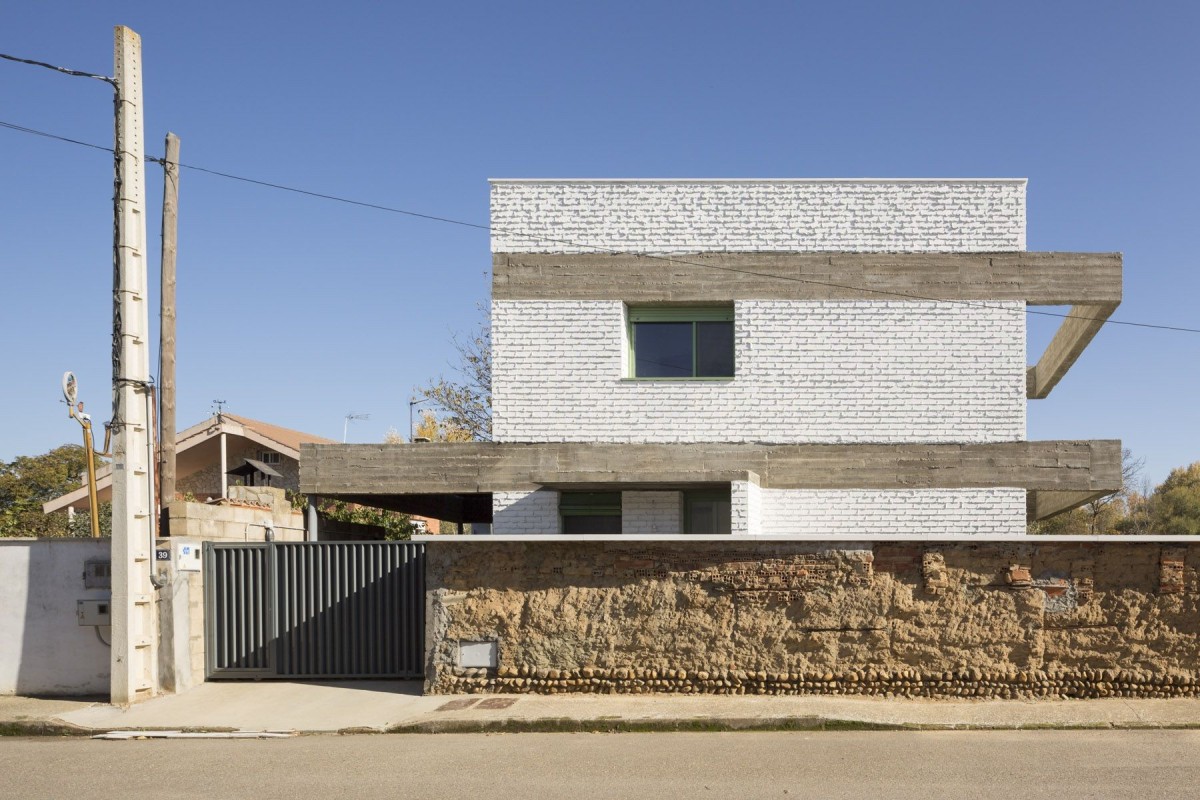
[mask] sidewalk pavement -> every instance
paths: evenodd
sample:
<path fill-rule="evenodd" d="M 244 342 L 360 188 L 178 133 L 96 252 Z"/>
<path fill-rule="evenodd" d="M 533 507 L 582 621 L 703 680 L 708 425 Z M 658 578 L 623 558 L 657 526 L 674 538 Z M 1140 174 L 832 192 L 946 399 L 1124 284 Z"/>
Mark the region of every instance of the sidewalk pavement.
<path fill-rule="evenodd" d="M 420 682 L 390 681 L 352 681 L 344 682 L 208 682 L 182 694 L 164 696 L 124 709 L 97 702 L 0 696 L 0 734 L 92 734 L 118 730 L 249 731 L 287 731 L 317 733 L 803 729 L 808 730 L 880 729 L 1163 728 L 1200 728 L 1200 699 L 1123 700 L 949 701 L 813 696 L 603 695 L 484 695 L 422 696 Z"/>

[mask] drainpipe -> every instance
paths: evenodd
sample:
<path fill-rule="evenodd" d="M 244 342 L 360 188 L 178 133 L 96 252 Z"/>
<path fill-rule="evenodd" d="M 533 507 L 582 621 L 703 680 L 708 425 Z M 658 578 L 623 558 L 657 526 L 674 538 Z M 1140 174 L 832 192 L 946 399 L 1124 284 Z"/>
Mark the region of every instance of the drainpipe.
<path fill-rule="evenodd" d="M 221 485 L 221 495 L 222 499 L 227 499 L 228 495 L 227 456 L 227 452 L 226 433 L 222 430 L 220 437 L 220 463 Z"/>
<path fill-rule="evenodd" d="M 308 500 L 306 511 L 306 541 L 311 542 L 318 541 L 318 536 L 319 532 L 318 527 L 318 520 L 317 507 L 314 498 L 310 496 Z"/>

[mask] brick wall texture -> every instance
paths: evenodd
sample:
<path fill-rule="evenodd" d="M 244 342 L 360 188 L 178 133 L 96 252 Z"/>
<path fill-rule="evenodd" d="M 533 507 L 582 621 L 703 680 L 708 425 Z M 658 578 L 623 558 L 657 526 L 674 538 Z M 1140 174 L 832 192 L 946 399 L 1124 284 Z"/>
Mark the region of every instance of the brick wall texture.
<path fill-rule="evenodd" d="M 615 301 L 497 301 L 492 304 L 494 437 L 500 442 L 769 442 L 773 443 L 930 442 L 987 442 L 1024 440 L 1026 407 L 1025 318 L 1022 303 L 965 304 L 903 301 L 740 301 L 735 304 L 735 378 L 730 381 L 626 381 L 625 305 Z"/>
<path fill-rule="evenodd" d="M 1022 535 L 1025 531 L 1026 491 L 1014 488 L 890 490 L 822 490 L 764 489 L 748 481 L 733 481 L 731 495 L 731 530 L 735 534 L 851 536 L 860 535 Z M 558 492 L 548 490 L 530 492 L 498 492 L 493 494 L 494 534 L 503 535 L 559 533 Z M 681 534 L 681 495 L 674 491 L 635 491 L 622 493 L 622 527 L 625 534 Z"/>
<path fill-rule="evenodd" d="M 1011 488 L 981 489 L 859 490 L 828 491 L 822 490 L 762 489 L 762 522 L 759 532 L 767 535 L 808 534 L 847 536 L 867 534 L 890 535 L 951 535 L 978 534 L 1018 536 L 1026 533 L 1026 490 Z"/>
<path fill-rule="evenodd" d="M 1025 250 L 1026 228 L 1025 181 L 1019 180 L 872 181 L 865 180 L 783 181 L 493 181 L 491 188 L 492 252 L 592 252 L 597 249 L 627 252 L 670 253 L 725 251 L 991 252 Z"/>
<path fill-rule="evenodd" d="M 622 493 L 622 529 L 624 533 L 635 534 L 681 534 L 682 494 L 677 491 L 629 491 Z"/>

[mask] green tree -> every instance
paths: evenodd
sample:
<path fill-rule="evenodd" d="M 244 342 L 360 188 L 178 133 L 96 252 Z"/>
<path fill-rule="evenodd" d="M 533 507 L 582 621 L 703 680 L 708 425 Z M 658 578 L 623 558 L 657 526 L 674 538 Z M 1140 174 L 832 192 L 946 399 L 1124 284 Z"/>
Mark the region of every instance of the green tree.
<path fill-rule="evenodd" d="M 457 435 L 461 431 L 467 433 L 470 439 L 487 441 L 491 439 L 491 377 L 492 357 L 491 336 L 488 307 L 480 305 L 481 318 L 478 330 L 468 338 L 456 333 L 451 339 L 458 355 L 458 364 L 454 367 L 459 379 L 451 381 L 442 376 L 429 385 L 416 390 L 418 396 L 432 402 L 442 413 L 436 416 L 441 426 Z M 453 442 L 460 439 L 445 439 Z"/>
<path fill-rule="evenodd" d="M 1165 481 L 1157 487 L 1152 498 L 1150 512 L 1154 533 L 1172 535 L 1200 535 L 1200 460 L 1188 466 L 1173 469 Z"/>
<path fill-rule="evenodd" d="M 77 445 L 63 445 L 44 454 L 35 456 L 19 456 L 11 462 L 0 462 L 0 537 L 62 537 L 76 535 L 90 535 L 85 514 L 81 525 L 78 518 L 70 524 L 65 514 L 43 514 L 42 504 L 54 498 L 78 488 L 81 484 L 80 475 L 87 469 L 83 446 Z"/>

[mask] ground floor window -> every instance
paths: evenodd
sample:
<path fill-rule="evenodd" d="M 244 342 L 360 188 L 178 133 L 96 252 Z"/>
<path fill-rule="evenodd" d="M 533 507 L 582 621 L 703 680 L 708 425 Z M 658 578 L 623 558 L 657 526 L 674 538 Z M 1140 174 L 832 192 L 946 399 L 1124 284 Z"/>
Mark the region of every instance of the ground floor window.
<path fill-rule="evenodd" d="M 562 534 L 620 534 L 622 530 L 621 517 L 621 492 L 561 492 L 559 506 Z"/>
<path fill-rule="evenodd" d="M 686 490 L 683 496 L 684 514 L 684 532 L 691 534 L 730 534 L 732 530 L 731 525 L 731 493 L 729 488 L 723 489 Z"/>

